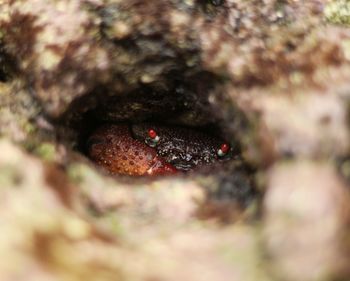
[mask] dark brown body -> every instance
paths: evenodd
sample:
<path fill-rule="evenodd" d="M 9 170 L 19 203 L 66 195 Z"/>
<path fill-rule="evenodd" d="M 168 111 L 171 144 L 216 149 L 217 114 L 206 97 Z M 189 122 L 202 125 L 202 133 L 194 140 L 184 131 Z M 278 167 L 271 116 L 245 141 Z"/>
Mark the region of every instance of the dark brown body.
<path fill-rule="evenodd" d="M 194 129 L 175 126 L 162 125 L 151 123 L 132 124 L 132 132 L 135 138 L 147 143 L 151 141 L 148 135 L 148 131 L 152 129 L 156 131 L 160 141 L 153 147 L 157 150 L 157 154 L 165 159 L 169 163 L 181 170 L 189 170 L 194 168 L 197 166 L 212 163 L 216 161 L 226 159 L 230 157 L 230 153 L 227 153 L 227 156 L 223 157 L 218 156 L 218 151 L 224 142 L 224 141 L 219 138 L 214 137 Z"/>

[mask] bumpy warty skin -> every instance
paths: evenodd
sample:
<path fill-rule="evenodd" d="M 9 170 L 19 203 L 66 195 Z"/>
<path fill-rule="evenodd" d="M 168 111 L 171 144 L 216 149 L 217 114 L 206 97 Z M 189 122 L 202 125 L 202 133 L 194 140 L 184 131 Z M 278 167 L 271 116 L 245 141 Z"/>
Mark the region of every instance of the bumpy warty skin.
<path fill-rule="evenodd" d="M 170 125 L 161 125 L 153 123 L 140 123 L 131 125 L 109 124 L 103 125 L 93 132 L 87 141 L 87 148 L 89 157 L 99 165 L 106 168 L 111 174 L 125 174 L 138 176 L 149 174 L 171 174 L 177 170 L 191 170 L 203 165 L 207 165 L 216 162 L 230 159 L 232 155 L 231 151 L 227 151 L 224 155 L 220 156 L 218 152 L 223 144 L 226 144 L 222 140 L 191 128 L 186 128 Z M 153 130 L 158 139 L 156 143 L 149 136 L 149 130 Z"/>
<path fill-rule="evenodd" d="M 135 176 L 148 175 L 171 174 L 176 172 L 176 169 L 171 165 L 165 162 L 163 158 L 157 156 L 157 154 L 155 150 L 144 143 L 134 139 L 131 135 L 129 127 L 126 125 L 104 125 L 92 133 L 87 142 L 88 156 L 99 165 L 105 168 L 110 174 L 123 174 Z"/>
<path fill-rule="evenodd" d="M 166 161 L 170 163 L 179 169 L 184 170 L 189 170 L 201 165 L 210 164 L 217 161 L 226 160 L 230 158 L 231 154 L 227 152 L 227 155 L 221 157 L 217 154 L 221 146 L 226 143 L 223 140 L 192 128 L 181 127 L 172 125 L 162 125 L 155 123 L 140 123 L 132 125 L 132 131 L 136 138 L 142 141 L 150 142 L 151 141 L 148 135 L 148 130 L 152 129 L 157 133 L 159 140 L 155 146 L 158 154 L 166 159 Z"/>

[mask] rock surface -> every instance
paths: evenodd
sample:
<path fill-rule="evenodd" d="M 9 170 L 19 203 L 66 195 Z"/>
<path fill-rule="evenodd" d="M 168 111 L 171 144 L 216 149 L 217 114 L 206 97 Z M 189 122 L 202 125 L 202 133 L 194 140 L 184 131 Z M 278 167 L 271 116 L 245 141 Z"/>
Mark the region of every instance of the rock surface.
<path fill-rule="evenodd" d="M 107 0 L 0 0 L 0 177 L 1 218 L 0 249 L 5 259 L 0 265 L 0 280 L 316 280 L 349 279 L 348 221 L 349 217 L 349 150 L 350 36 L 347 0 L 321 1 L 235 0 L 217 1 L 193 0 L 129 1 Z M 91 127 L 102 122 L 143 121 L 150 119 L 161 120 L 173 124 L 209 128 L 240 148 L 241 156 L 228 166 L 180 176 L 148 180 L 119 177 L 111 178 L 95 167 L 81 154 L 80 144 Z"/>

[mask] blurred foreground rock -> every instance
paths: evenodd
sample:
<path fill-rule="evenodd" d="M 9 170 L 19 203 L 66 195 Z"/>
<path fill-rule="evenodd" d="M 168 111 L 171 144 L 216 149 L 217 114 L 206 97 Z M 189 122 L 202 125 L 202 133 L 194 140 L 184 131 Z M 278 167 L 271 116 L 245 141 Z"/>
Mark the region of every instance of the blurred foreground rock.
<path fill-rule="evenodd" d="M 348 236 L 348 227 L 350 211 L 348 191 L 334 169 L 328 163 L 316 163 L 305 161 L 297 163 L 282 163 L 272 168 L 268 175 L 268 184 L 269 188 L 264 201 L 265 214 L 264 223 L 264 234 L 267 249 L 274 261 L 274 268 L 284 280 L 320 280 L 326 278 L 333 279 L 339 272 L 348 273 L 348 257 L 349 253 Z"/>
<path fill-rule="evenodd" d="M 9 142 L 1 139 L 0 148 L 3 152 L 0 160 L 1 204 L 0 213 L 3 223 L 1 227 L 0 242 L 1 253 L 7 257 L 0 264 L 0 280 L 146 280 L 150 279 L 171 280 L 229 280 L 234 276 L 247 280 L 253 280 L 257 276 L 262 280 L 268 280 L 265 272 L 259 268 L 259 255 L 256 236 L 252 228 L 242 225 L 233 228 L 224 228 L 207 225 L 193 224 L 191 215 L 196 208 L 195 199 L 200 201 L 203 195 L 200 189 L 193 184 L 177 184 L 165 190 L 166 182 L 154 182 L 151 187 L 141 186 L 135 193 L 130 186 L 121 186 L 113 181 L 107 182 L 93 171 L 80 172 L 87 168 L 78 167 L 72 168 L 74 181 L 79 180 L 79 174 L 88 180 L 80 190 L 70 184 L 60 168 L 52 164 L 43 164 L 37 159 L 28 156 Z M 84 203 L 89 196 L 110 210 L 102 217 L 85 214 Z M 121 211 L 116 213 L 110 211 L 117 208 Z M 244 264 L 245 259 L 249 260 L 249 264 Z"/>

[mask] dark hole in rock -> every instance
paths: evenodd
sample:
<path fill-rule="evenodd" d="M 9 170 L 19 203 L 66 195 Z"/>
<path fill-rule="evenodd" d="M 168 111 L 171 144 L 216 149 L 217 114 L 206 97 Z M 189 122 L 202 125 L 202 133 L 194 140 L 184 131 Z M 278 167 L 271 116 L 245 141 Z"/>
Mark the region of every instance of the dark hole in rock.
<path fill-rule="evenodd" d="M 0 41 L 0 82 L 7 82 L 11 79 L 12 75 L 12 74 L 15 70 L 15 65 L 14 61 L 11 56 L 8 55 L 5 51 L 3 46 Z"/>
<path fill-rule="evenodd" d="M 219 15 L 217 14 L 224 13 L 226 12 L 225 5 L 226 5 L 225 0 L 197 0 L 197 2 L 203 13 L 207 15 L 208 19 L 216 18 L 215 17 Z"/>
<path fill-rule="evenodd" d="M 245 162 L 241 154 L 240 140 L 235 135 L 234 131 L 246 126 L 243 115 L 223 107 L 226 103 L 224 82 L 210 73 L 202 72 L 185 79 L 179 75 L 172 74 L 168 84 L 149 83 L 127 93 L 116 95 L 103 85 L 89 95 L 77 101 L 62 121 L 70 128 L 75 144 L 75 149 L 94 162 L 97 168 L 110 173 L 119 181 L 146 182 L 164 176 L 198 179 L 207 192 L 209 200 L 197 215 L 203 218 L 215 216 L 225 221 L 232 219 L 231 214 L 236 212 L 237 206 L 244 209 L 259 198 L 254 182 L 255 169 Z M 152 175 L 157 177 L 147 177 Z"/>

